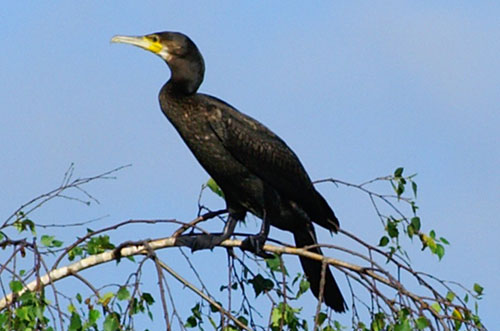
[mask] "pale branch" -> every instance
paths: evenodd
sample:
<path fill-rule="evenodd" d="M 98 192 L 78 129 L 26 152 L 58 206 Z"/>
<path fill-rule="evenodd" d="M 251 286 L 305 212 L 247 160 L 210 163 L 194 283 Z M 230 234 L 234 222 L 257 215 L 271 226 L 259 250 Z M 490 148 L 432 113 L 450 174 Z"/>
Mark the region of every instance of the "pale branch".
<path fill-rule="evenodd" d="M 136 255 L 147 255 L 137 270 L 140 274 L 143 262 L 150 259 L 155 262 L 165 321 L 168 328 L 172 324 L 166 304 L 165 284 L 171 301 L 173 300 L 167 283 L 160 268 L 166 271 L 176 279 L 218 310 L 221 315 L 221 325 L 224 325 L 224 319 L 228 318 L 240 328 L 250 330 L 231 311 L 231 289 L 233 264 L 228 267 L 229 276 L 228 291 L 229 301 L 228 310 L 216 302 L 205 287 L 202 280 L 188 258 L 184 256 L 201 284 L 201 290 L 186 280 L 158 258 L 154 251 L 161 249 L 176 246 L 176 238 L 188 229 L 196 229 L 204 233 L 208 232 L 198 227 L 199 223 L 226 213 L 225 210 L 211 211 L 201 205 L 198 200 L 199 210 L 209 210 L 189 223 L 173 220 L 129 220 L 86 234 L 67 247 L 40 252 L 35 238 L 32 244 L 25 239 L 13 240 L 5 235 L 0 243 L 0 248 L 13 247 L 13 253 L 0 267 L 0 273 L 5 270 L 13 275 L 23 287 L 21 291 L 7 294 L 2 282 L 0 282 L 4 297 L 0 301 L 0 311 L 16 303 L 16 299 L 27 291 L 39 291 L 48 285 L 53 289 L 60 322 L 63 320 L 57 299 L 58 293 L 54 284 L 58 281 L 69 276 L 74 276 L 87 285 L 98 298 L 100 293 L 78 273 L 82 271 L 117 259 L 117 255 L 121 257 L 130 257 Z M 265 251 L 279 255 L 282 268 L 281 254 L 296 255 L 319 261 L 323 264 L 321 276 L 320 293 L 323 293 L 325 269 L 328 264 L 344 273 L 351 289 L 353 318 L 359 321 L 357 301 L 363 304 L 372 316 L 376 312 L 382 312 L 390 320 L 396 323 L 402 310 L 406 310 L 413 319 L 424 317 L 435 322 L 429 328 L 449 330 L 455 321 L 463 323 L 467 329 L 483 330 L 481 325 L 474 322 L 466 302 L 457 296 L 458 300 L 452 303 L 445 291 L 454 295 L 453 286 L 457 286 L 477 299 L 481 294 L 479 290 L 476 295 L 458 283 L 442 280 L 432 275 L 414 270 L 408 261 L 396 252 L 405 252 L 399 249 L 399 237 L 396 238 L 398 250 L 384 251 L 382 243 L 379 247 L 370 244 L 342 229 L 338 231 L 366 249 L 364 254 L 353 250 L 333 245 L 318 244 L 310 247 L 296 248 L 268 237 L 269 244 L 262 247 Z M 116 249 L 87 257 L 63 267 L 58 266 L 71 250 L 98 235 L 132 224 L 156 224 L 167 223 L 182 225 L 170 237 L 161 239 L 122 244 Z M 385 225 L 395 218 L 384 215 L 377 203 L 381 201 L 410 226 L 413 220 L 406 217 L 393 202 L 397 200 L 411 205 L 414 215 L 417 208 L 412 199 L 400 196 L 404 190 L 398 191 L 393 183 L 397 176 L 395 172 L 395 176 L 380 177 L 357 185 L 334 179 L 328 179 L 316 182 L 329 182 L 355 188 L 367 193 L 378 216 Z M 26 229 L 30 222 L 38 227 L 54 227 L 59 225 L 42 225 L 34 223 L 26 218 L 28 214 L 50 200 L 57 197 L 86 202 L 79 198 L 74 198 L 62 193 L 69 189 L 74 188 L 89 201 L 99 202 L 80 186 L 97 179 L 108 179 L 113 172 L 118 171 L 121 167 L 94 177 L 72 180 L 73 166 L 66 173 L 60 187 L 36 198 L 23 205 L 5 220 L 2 227 L 19 225 L 18 221 L 27 221 L 21 225 Z M 26 250 L 35 254 L 35 267 L 21 278 L 16 273 L 16 254 L 24 255 Z M 317 246 L 332 249 L 360 259 L 356 264 L 317 254 L 307 250 Z M 380 194 L 365 187 L 377 181 L 390 181 L 397 194 Z M 429 291 L 431 295 L 421 295 L 411 291 L 401 281 L 402 274 L 411 276 L 419 285 L 419 294 L 422 290 Z M 371 300 L 371 307 L 360 299 L 351 285 L 351 280 L 369 293 Z M 42 254 L 58 253 L 52 268 L 48 269 L 42 258 Z M 241 246 L 241 240 L 226 240 L 217 246 L 229 248 Z M 285 274 L 283 274 L 283 309 L 285 309 L 287 299 Z M 234 253 L 233 250 L 228 250 L 242 266 L 255 276 Z M 272 302 L 272 311 L 277 305 L 268 290 L 264 292 Z M 317 325 L 321 303 L 321 299 L 316 310 L 315 323 Z M 173 303 L 172 317 L 176 316 L 180 324 L 182 319 L 178 316 Z M 421 235 L 419 222 L 417 228 L 409 235 Z M 248 302 L 251 326 L 253 325 L 252 308 Z M 62 226 L 81 226 L 90 222 L 67 224 Z M 139 286 L 139 277 L 136 275 L 136 284 L 133 297 Z M 239 278 L 235 271 L 236 281 L 241 284 L 246 281 Z M 244 286 L 241 286 L 244 301 L 247 300 Z M 13 263 L 13 271 L 8 268 L 8 263 Z M 260 261 L 250 256 L 253 261 L 260 265 Z M 385 259 L 386 266 L 377 262 Z M 39 271 L 45 271 L 45 275 L 41 276 Z M 237 237 L 246 235 L 234 233 Z M 416 184 L 413 188 L 416 197 Z M 406 177 L 413 184 L 411 177 Z M 392 240 L 393 236 L 388 232 Z"/>
<path fill-rule="evenodd" d="M 54 264 L 52 269 L 56 269 L 62 260 L 71 250 L 87 240 L 88 239 L 97 235 L 103 233 L 133 224 L 147 224 L 152 225 L 160 223 L 168 223 L 182 225 L 181 229 L 182 228 L 192 228 L 197 229 L 207 234 L 209 233 L 201 228 L 197 227 L 196 223 L 206 220 L 219 214 L 225 212 L 224 210 L 216 212 L 210 212 L 205 214 L 198 217 L 194 220 L 188 223 L 183 222 L 173 219 L 140 220 L 129 220 L 119 223 L 94 231 L 88 233 L 80 238 L 69 246 L 64 249 L 64 253 L 60 255 Z M 174 235 L 171 237 L 175 237 L 178 235 Z M 176 231 L 175 233 L 180 232 Z"/>
<path fill-rule="evenodd" d="M 384 277 L 379 273 L 386 274 L 383 270 L 376 269 L 372 266 L 368 267 L 364 267 L 308 251 L 306 249 L 282 246 L 282 247 L 265 244 L 263 250 L 280 255 L 283 254 L 298 255 L 326 263 L 342 270 L 348 270 L 362 276 L 362 278 L 368 277 L 390 287 L 419 304 L 420 308 L 429 311 L 435 318 L 440 319 L 443 317 L 433 310 L 417 295 L 409 291 L 400 283 L 391 277 Z M 67 266 L 62 267 L 55 269 L 26 285 L 22 290 L 15 294 L 13 293 L 9 294 L 0 300 L 0 310 L 4 309 L 13 301 L 15 297 L 21 295 L 26 291 L 35 291 L 69 276 L 73 276 L 86 269 L 94 267 L 98 265 L 115 260 L 115 251 L 107 251 L 100 254 L 90 256 Z M 120 253 L 121 257 L 126 257 L 143 254 L 148 254 L 148 249 L 155 250 L 176 246 L 174 237 L 148 241 L 146 245 L 142 244 L 121 248 Z M 228 247 L 239 247 L 241 244 L 241 240 L 226 240 L 219 246 Z M 208 297 L 200 291 L 196 293 L 201 296 L 206 300 Z M 160 265 L 165 269 L 164 265 Z"/>
<path fill-rule="evenodd" d="M 325 278 L 327 263 L 323 260 L 321 269 L 320 288 L 319 294 L 318 297 L 319 297 L 316 309 L 314 326 L 316 327 L 319 326 L 319 313 L 320 315 L 322 301 L 324 296 Z"/>
<path fill-rule="evenodd" d="M 167 328 L 167 330 L 171 330 L 171 326 L 168 315 L 168 310 L 165 296 L 164 281 L 164 277 L 162 272 L 161 269 L 162 268 L 161 263 L 157 256 L 154 252 L 153 253 L 151 249 L 148 245 L 149 254 L 153 256 L 150 258 L 152 258 L 155 264 L 155 268 L 157 272 L 158 280 L 158 285 L 160 292 L 160 297 L 162 305 L 163 312 L 164 314 L 165 324 Z"/>
<path fill-rule="evenodd" d="M 9 294 L 0 300 L 0 310 L 2 310 L 13 301 L 14 297 L 21 295 L 26 291 L 34 291 L 39 290 L 52 282 L 53 283 L 82 271 L 114 260 L 115 258 L 115 251 L 111 250 L 98 254 L 87 257 L 76 262 L 53 270 L 37 279 L 25 285 L 23 289 L 16 294 L 13 293 Z M 310 252 L 304 249 L 291 247 L 280 247 L 266 244 L 263 249 L 272 253 L 298 255 L 325 262 L 335 267 L 344 268 L 360 273 L 366 274 L 389 286 L 393 285 L 390 280 L 379 275 L 374 272 L 363 267 L 348 263 L 340 260 L 322 256 L 322 255 Z M 121 248 L 120 253 L 121 257 L 127 257 L 137 255 L 148 254 L 146 245 L 137 245 Z M 175 246 L 175 237 L 166 238 L 148 241 L 147 243 L 152 250 L 157 250 Z M 241 240 L 226 240 L 219 245 L 225 247 L 239 247 L 241 244 Z"/>
<path fill-rule="evenodd" d="M 280 266 L 282 277 L 282 289 L 283 301 L 281 315 L 280 326 L 280 330 L 284 330 L 283 329 L 285 318 L 285 313 L 287 304 L 286 287 L 286 275 L 282 256 L 280 254 L 279 258 L 280 262 Z"/>

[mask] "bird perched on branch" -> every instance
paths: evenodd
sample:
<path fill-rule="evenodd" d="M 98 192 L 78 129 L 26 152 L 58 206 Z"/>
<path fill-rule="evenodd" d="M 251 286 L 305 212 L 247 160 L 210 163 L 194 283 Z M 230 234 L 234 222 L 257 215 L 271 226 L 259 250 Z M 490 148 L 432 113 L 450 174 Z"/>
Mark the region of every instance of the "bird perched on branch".
<path fill-rule="evenodd" d="M 237 222 L 243 220 L 248 211 L 262 219 L 262 226 L 258 234 L 247 237 L 241 247 L 263 257 L 270 257 L 262 248 L 267 238 L 271 225 L 292 233 L 297 247 L 305 247 L 317 244 L 313 222 L 333 232 L 338 232 L 339 223 L 333 211 L 323 197 L 317 192 L 299 159 L 283 140 L 266 127 L 254 119 L 240 112 L 226 102 L 211 96 L 197 92 L 204 77 L 204 63 L 201 53 L 191 39 L 183 34 L 175 32 L 161 32 L 138 37 L 114 36 L 111 42 L 131 44 L 149 51 L 161 57 L 171 69 L 171 77 L 158 94 L 162 111 L 175 128 L 199 162 L 223 191 L 229 215 L 222 234 L 181 236 L 177 238 L 180 244 L 187 245 L 194 250 L 212 248 L 231 236 Z M 322 302 L 337 312 L 344 312 L 347 307 L 331 271 L 326 268 Z M 322 263 L 301 256 L 300 261 L 313 293 L 317 298 L 320 294 Z M 320 248 L 313 246 L 310 251 L 321 254 Z"/>

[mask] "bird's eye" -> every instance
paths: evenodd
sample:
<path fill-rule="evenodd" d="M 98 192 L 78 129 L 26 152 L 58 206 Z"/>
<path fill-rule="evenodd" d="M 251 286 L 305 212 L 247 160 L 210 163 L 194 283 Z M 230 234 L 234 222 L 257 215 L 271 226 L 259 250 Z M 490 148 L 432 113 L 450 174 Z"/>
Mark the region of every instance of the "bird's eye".
<path fill-rule="evenodd" d="M 156 35 L 151 35 L 150 38 L 151 41 L 155 43 L 158 43 L 159 41 L 159 37 Z"/>

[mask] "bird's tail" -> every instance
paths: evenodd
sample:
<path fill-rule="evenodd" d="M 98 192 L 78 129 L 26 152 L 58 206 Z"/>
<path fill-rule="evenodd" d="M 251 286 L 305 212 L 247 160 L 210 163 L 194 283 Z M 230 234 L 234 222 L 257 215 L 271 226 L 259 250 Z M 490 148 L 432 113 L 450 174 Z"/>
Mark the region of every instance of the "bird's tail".
<path fill-rule="evenodd" d="M 343 297 L 339 288 L 328 266 L 326 268 L 324 286 L 322 301 L 336 312 L 345 312 L 347 307 Z M 322 265 L 321 261 L 314 260 L 301 256 L 299 256 L 304 273 L 310 284 L 310 287 L 315 297 L 319 299 L 321 279 Z M 313 245 L 317 243 L 315 234 L 313 229 L 308 229 L 310 230 L 301 231 L 293 234 L 297 248 Z M 320 247 L 316 247 L 308 250 L 314 253 L 322 254 Z"/>

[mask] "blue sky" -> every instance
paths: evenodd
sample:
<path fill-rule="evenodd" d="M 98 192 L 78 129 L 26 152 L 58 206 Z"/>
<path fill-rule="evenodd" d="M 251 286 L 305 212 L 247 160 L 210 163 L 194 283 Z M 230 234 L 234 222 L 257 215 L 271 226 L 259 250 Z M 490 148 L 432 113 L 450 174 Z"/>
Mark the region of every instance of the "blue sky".
<path fill-rule="evenodd" d="M 25 201 L 58 185 L 70 163 L 75 162 L 77 176 L 93 175 L 130 162 L 134 166 L 121 172 L 117 181 L 93 184 L 90 190 L 102 203 L 91 208 L 61 202 L 50 205 L 35 216 L 40 223 L 69 223 L 107 215 L 101 226 L 132 218 L 176 218 L 188 221 L 195 215 L 199 188 L 208 178 L 160 112 L 156 94 L 169 76 L 168 68 L 158 58 L 138 49 L 108 43 L 114 34 L 142 34 L 166 30 L 185 32 L 195 41 L 204 55 L 207 71 L 201 91 L 219 97 L 273 129 L 297 152 L 313 179 L 333 177 L 356 183 L 389 173 L 400 166 L 418 174 L 419 202 L 424 227 L 445 235 L 452 243 L 443 262 L 437 263 L 430 256 L 416 262 L 445 278 L 456 280 L 470 286 L 477 281 L 486 288 L 480 312 L 489 327 L 499 324 L 496 304 L 499 293 L 500 258 L 498 240 L 500 141 L 500 5 L 494 1 L 457 1 L 431 2 L 365 1 L 306 3 L 209 2 L 131 1 L 116 3 L 89 2 L 37 3 L 8 2 L 1 8 L 0 101 L 2 112 L 0 143 L 2 154 L 0 202 L 1 215 L 8 215 Z M 319 187 L 338 214 L 343 227 L 369 240 L 379 226 L 362 197 L 339 187 Z M 138 239 L 158 236 L 144 228 L 135 233 L 121 233 L 117 240 Z M 215 209 L 223 204 L 219 200 L 207 198 Z M 224 267 L 224 255 L 218 255 Z"/>

